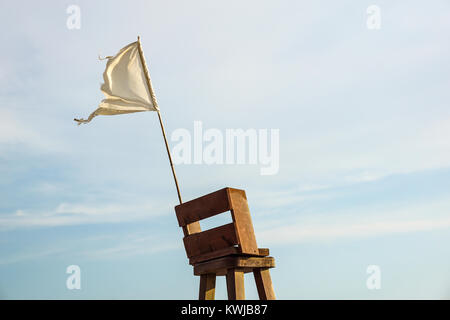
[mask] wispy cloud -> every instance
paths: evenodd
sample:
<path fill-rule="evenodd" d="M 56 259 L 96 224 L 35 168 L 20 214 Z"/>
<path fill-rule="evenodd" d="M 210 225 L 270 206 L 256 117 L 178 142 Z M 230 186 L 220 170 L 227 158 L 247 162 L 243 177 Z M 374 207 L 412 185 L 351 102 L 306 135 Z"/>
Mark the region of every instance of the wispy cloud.
<path fill-rule="evenodd" d="M 91 260 L 97 260 L 124 259 L 137 256 L 153 254 L 172 250 L 182 248 L 182 241 L 179 239 L 172 240 L 166 239 L 160 235 L 154 234 L 150 236 L 139 233 L 125 234 L 127 235 L 107 234 L 98 235 L 81 239 L 69 240 L 62 246 L 57 244 L 53 244 L 46 247 L 31 244 L 32 248 L 27 248 L 11 254 L 2 255 L 0 258 L 0 265 L 6 265 L 30 261 L 40 260 L 57 256 L 65 258 L 75 259 L 80 261 Z"/>
<path fill-rule="evenodd" d="M 30 251 L 22 252 L 18 252 L 8 256 L 3 256 L 3 254 L 0 258 L 0 265 L 12 264 L 21 262 L 26 261 L 39 259 L 50 256 L 63 253 L 66 250 L 59 248 L 51 248 L 53 249 L 35 250 L 31 252 Z"/>
<path fill-rule="evenodd" d="M 410 220 L 384 221 L 359 223 L 357 222 L 351 222 L 332 225 L 309 224 L 286 226 L 265 231 L 258 235 L 263 242 L 273 244 L 308 243 L 315 242 L 320 242 L 338 240 L 345 238 L 350 238 L 373 237 L 391 234 L 416 232 L 425 231 L 430 231 L 450 228 L 450 218 L 429 218 L 431 219 Z"/>
<path fill-rule="evenodd" d="M 134 256 L 147 255 L 172 250 L 182 247 L 182 243 L 179 239 L 170 241 L 165 241 L 155 236 L 130 235 L 118 241 L 113 245 L 102 248 L 80 252 L 80 255 L 86 258 L 93 259 L 111 259 L 128 258 Z"/>
<path fill-rule="evenodd" d="M 22 145 L 35 150 L 44 151 L 49 151 L 53 152 L 66 150 L 63 143 L 61 143 L 56 137 L 48 138 L 19 119 L 19 117 L 12 112 L 3 108 L 0 108 L 0 153 L 3 147 L 14 146 L 15 150 L 18 146 Z"/>
<path fill-rule="evenodd" d="M 319 215 L 313 216 L 309 215 L 293 221 L 284 221 L 284 223 L 275 227 L 270 227 L 270 223 L 262 224 L 263 230 L 257 234 L 262 242 L 269 244 L 282 244 L 324 242 L 346 239 L 383 236 L 384 235 L 432 231 L 450 228 L 450 201 L 442 201 L 432 204 L 422 205 L 418 206 L 404 207 L 400 209 L 391 209 L 377 214 L 373 214 L 373 209 L 366 208 L 366 213 L 363 209 L 357 212 L 354 210 L 350 213 L 343 215 Z"/>
<path fill-rule="evenodd" d="M 6 230 L 22 228 L 28 228 L 51 227 L 86 224 L 107 223 L 117 223 L 131 221 L 151 219 L 151 218 L 165 214 L 167 212 L 163 205 L 146 203 L 138 204 L 114 204 L 92 205 L 61 203 L 56 208 L 46 211 L 30 211 L 19 209 L 12 213 L 0 215 L 0 230 Z"/>

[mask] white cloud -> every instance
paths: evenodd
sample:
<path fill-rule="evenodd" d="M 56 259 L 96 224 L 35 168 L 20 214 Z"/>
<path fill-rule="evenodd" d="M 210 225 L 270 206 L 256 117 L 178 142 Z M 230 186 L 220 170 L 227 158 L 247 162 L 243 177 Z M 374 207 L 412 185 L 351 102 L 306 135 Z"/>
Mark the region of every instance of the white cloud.
<path fill-rule="evenodd" d="M 345 224 L 327 225 L 297 225 L 281 227 L 266 231 L 258 235 L 263 243 L 272 244 L 303 243 L 330 241 L 338 240 L 344 238 L 350 238 L 373 237 L 390 234 L 415 232 L 424 231 L 429 231 L 450 228 L 450 218 L 431 218 L 429 219 L 416 220 L 408 221 L 406 220 L 370 222 L 363 223 L 351 222 Z"/>
<path fill-rule="evenodd" d="M 445 201 L 408 207 L 386 209 L 380 213 L 379 208 L 353 209 L 351 213 L 346 214 L 324 215 L 304 216 L 293 221 L 288 221 L 284 220 L 282 224 L 275 227 L 270 227 L 270 223 L 267 222 L 262 225 L 263 229 L 258 234 L 258 241 L 267 245 L 276 244 L 308 243 L 315 242 L 326 242 L 347 239 L 370 237 L 377 237 L 383 235 L 431 231 L 450 228 L 450 201 Z"/>
<path fill-rule="evenodd" d="M 28 246 L 23 250 L 7 255 L 0 256 L 0 265 L 13 264 L 57 255 L 62 256 L 69 256 L 73 259 L 92 260 L 119 259 L 142 255 L 148 255 L 183 248 L 182 242 L 179 238 L 175 241 L 163 240 L 161 236 L 154 235 L 150 236 L 136 233 L 126 235 L 106 234 L 80 239 L 65 239 L 64 248 L 52 246 L 45 248 L 34 245 L 32 249 Z M 89 249 L 79 249 L 87 246 Z"/>
<path fill-rule="evenodd" d="M 344 179 L 347 181 L 351 183 L 367 182 L 371 182 L 379 180 L 385 177 L 385 175 L 381 174 L 377 174 L 373 172 L 365 171 L 355 175 L 348 176 Z"/>
<path fill-rule="evenodd" d="M 32 132 L 24 126 L 23 126 L 13 117 L 12 113 L 7 111 L 3 109 L 0 109 L 0 143 L 21 143 L 29 141 L 30 139 L 33 140 L 33 132 Z"/>
<path fill-rule="evenodd" d="M 425 170 L 446 168 L 450 167 L 450 117 L 447 116 L 416 123 L 412 121 L 408 123 L 398 121 L 387 120 L 380 126 L 355 127 L 344 131 L 336 131 L 332 128 L 323 133 L 318 133 L 315 137 L 306 136 L 302 139 L 288 137 L 284 144 L 282 151 L 287 153 L 280 155 L 280 176 L 285 180 L 292 180 L 329 185 L 376 181 L 394 174 L 406 174 Z M 296 172 L 295 176 L 291 172 Z"/>
<path fill-rule="evenodd" d="M 38 250 L 23 252 L 14 253 L 14 254 L 8 256 L 4 256 L 0 257 L 0 265 L 12 264 L 21 262 L 25 261 L 38 259 L 40 258 L 62 253 L 65 251 L 62 249 L 47 249 L 45 250 Z"/>
<path fill-rule="evenodd" d="M 129 204 L 110 204 L 90 206 L 81 204 L 77 204 L 61 203 L 54 209 L 47 211 L 33 212 L 20 209 L 11 214 L 6 214 L 0 215 L 0 230 L 6 230 L 24 228 L 52 227 L 73 225 L 103 223 L 117 223 L 129 221 L 134 221 L 150 219 L 168 212 L 163 205 L 153 203 Z"/>
<path fill-rule="evenodd" d="M 54 137 L 51 139 L 43 135 L 39 132 L 23 121 L 19 120 L 18 116 L 12 112 L 5 109 L 0 109 L 0 153 L 3 146 L 13 146 L 16 148 L 21 145 L 40 151 L 62 151 L 66 149 L 58 139 Z"/>
<path fill-rule="evenodd" d="M 174 241 L 164 241 L 160 238 L 153 236 L 131 235 L 119 240 L 115 245 L 114 245 L 98 249 L 84 251 L 80 253 L 83 256 L 90 259 L 110 259 L 127 258 L 131 256 L 146 255 L 177 249 L 182 247 L 182 244 L 180 240 Z"/>

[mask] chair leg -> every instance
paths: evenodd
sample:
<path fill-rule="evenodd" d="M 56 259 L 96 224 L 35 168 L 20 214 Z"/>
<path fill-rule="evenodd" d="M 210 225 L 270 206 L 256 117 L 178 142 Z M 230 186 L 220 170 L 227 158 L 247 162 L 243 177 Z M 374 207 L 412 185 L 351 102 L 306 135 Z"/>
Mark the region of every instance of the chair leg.
<path fill-rule="evenodd" d="M 253 271 L 256 284 L 258 293 L 260 300 L 274 300 L 276 299 L 271 279 L 269 269 L 267 268 L 255 268 Z"/>
<path fill-rule="evenodd" d="M 245 300 L 244 276 L 244 272 L 238 269 L 234 268 L 230 269 L 228 269 L 226 277 L 228 297 L 229 300 Z"/>
<path fill-rule="evenodd" d="M 210 274 L 202 274 L 200 277 L 199 299 L 200 300 L 214 300 L 215 298 L 215 292 L 216 274 L 212 273 Z"/>

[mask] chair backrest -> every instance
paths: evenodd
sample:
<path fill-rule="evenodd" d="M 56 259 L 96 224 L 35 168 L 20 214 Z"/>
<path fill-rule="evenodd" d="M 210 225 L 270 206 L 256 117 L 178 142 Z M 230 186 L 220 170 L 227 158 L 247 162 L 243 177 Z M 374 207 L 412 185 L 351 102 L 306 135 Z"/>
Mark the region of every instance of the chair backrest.
<path fill-rule="evenodd" d="M 246 197 L 244 190 L 229 188 L 225 188 L 190 201 L 186 202 L 175 207 L 176 215 L 178 220 L 179 226 L 183 228 L 185 236 L 183 240 L 188 258 L 193 258 L 199 256 L 213 254 L 217 251 L 225 252 L 229 249 L 234 249 L 238 248 L 238 252 L 248 254 L 258 254 L 258 249 L 256 240 Z M 233 222 L 211 229 L 202 232 L 200 228 L 199 221 L 228 211 L 231 212 Z"/>

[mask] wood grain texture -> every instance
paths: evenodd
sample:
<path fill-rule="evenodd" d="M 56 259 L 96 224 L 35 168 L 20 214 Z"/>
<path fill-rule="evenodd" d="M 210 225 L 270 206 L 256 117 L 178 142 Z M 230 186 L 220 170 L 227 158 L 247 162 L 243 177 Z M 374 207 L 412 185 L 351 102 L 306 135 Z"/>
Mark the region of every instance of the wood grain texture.
<path fill-rule="evenodd" d="M 244 276 L 244 271 L 234 268 L 230 269 L 228 269 L 226 277 L 228 297 L 229 300 L 245 300 Z"/>
<path fill-rule="evenodd" d="M 276 299 L 273 287 L 269 269 L 267 268 L 255 268 L 253 271 L 254 276 L 258 293 L 260 300 L 274 300 Z"/>
<path fill-rule="evenodd" d="M 212 252 L 210 252 L 200 255 L 191 257 L 189 260 L 189 264 L 194 265 L 198 263 L 218 258 L 230 255 L 234 256 L 238 255 L 243 256 L 259 256 L 263 257 L 267 256 L 271 253 L 270 252 L 268 248 L 258 248 L 258 253 L 256 254 L 245 254 L 241 253 L 241 251 L 239 247 L 235 246 L 234 247 L 230 247 Z"/>
<path fill-rule="evenodd" d="M 178 222 L 181 227 L 194 222 L 219 214 L 231 210 L 230 205 L 228 200 L 227 191 L 228 188 L 225 188 L 206 195 L 192 200 L 176 206 L 175 209 Z"/>
<path fill-rule="evenodd" d="M 233 223 L 225 225 L 208 230 L 202 232 L 189 235 L 183 238 L 184 243 L 187 254 L 189 258 L 200 255 L 231 247 L 238 244 L 236 233 Z"/>
<path fill-rule="evenodd" d="M 216 274 L 212 273 L 208 274 L 205 274 L 200 276 L 199 296 L 199 300 L 214 300 L 215 298 L 215 290 L 216 278 Z"/>
<path fill-rule="evenodd" d="M 260 300 L 276 299 L 270 275 L 269 269 L 275 267 L 275 259 L 269 256 L 269 249 L 263 248 L 258 248 L 246 195 L 244 190 L 229 188 L 225 188 L 204 196 L 179 205 L 175 207 L 178 223 L 182 228 L 185 236 L 183 240 L 190 264 L 194 266 L 194 275 L 200 275 L 199 300 L 213 300 L 215 295 L 216 276 L 226 275 L 228 298 L 232 300 L 238 300 L 245 299 L 244 278 L 244 273 L 253 272 Z M 230 210 L 234 222 L 208 230 L 202 232 L 199 221 Z"/>
<path fill-rule="evenodd" d="M 232 216 L 236 231 L 240 248 L 242 253 L 253 254 L 258 254 L 258 249 L 255 235 L 248 205 L 246 195 L 244 190 L 235 189 L 231 188 L 227 188 L 229 200 L 232 209 L 231 210 Z"/>
<path fill-rule="evenodd" d="M 188 224 L 182 227 L 184 235 L 185 236 L 197 233 L 200 233 L 201 231 L 200 223 L 198 222 L 195 222 Z"/>
<path fill-rule="evenodd" d="M 201 262 L 207 261 L 218 258 L 230 255 L 239 254 L 240 251 L 238 247 L 234 246 L 233 246 L 203 254 L 195 256 L 189 258 L 189 264 L 194 265 Z"/>
<path fill-rule="evenodd" d="M 207 273 L 214 273 L 218 274 L 218 270 L 228 269 L 233 268 L 247 268 L 251 270 L 254 268 L 271 268 L 275 267 L 275 261 L 273 257 L 256 257 L 234 256 L 227 256 L 225 257 L 211 260 L 194 265 L 194 275 L 199 275 Z"/>

